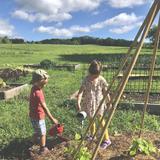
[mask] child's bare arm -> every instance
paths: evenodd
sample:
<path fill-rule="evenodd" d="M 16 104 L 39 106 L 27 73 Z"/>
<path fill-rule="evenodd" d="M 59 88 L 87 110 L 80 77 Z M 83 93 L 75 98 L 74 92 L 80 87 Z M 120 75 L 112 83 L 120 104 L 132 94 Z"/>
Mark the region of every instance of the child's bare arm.
<path fill-rule="evenodd" d="M 49 118 L 53 123 L 58 124 L 58 120 L 53 117 L 48 108 L 49 107 L 47 107 L 45 102 L 44 102 L 41 104 L 45 112 Z"/>
<path fill-rule="evenodd" d="M 77 97 L 77 108 L 79 112 L 81 109 L 81 103 L 83 91 L 83 87 L 82 86 L 79 90 Z"/>

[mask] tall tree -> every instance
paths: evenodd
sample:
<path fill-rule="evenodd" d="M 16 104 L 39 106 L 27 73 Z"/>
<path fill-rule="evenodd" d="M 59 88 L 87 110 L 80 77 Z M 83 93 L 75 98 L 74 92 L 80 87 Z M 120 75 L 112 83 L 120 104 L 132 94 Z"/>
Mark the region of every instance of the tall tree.
<path fill-rule="evenodd" d="M 149 39 L 153 45 L 155 41 L 155 35 L 158 27 L 159 26 L 155 25 L 149 30 L 148 36 L 147 34 L 147 38 L 149 38 Z"/>

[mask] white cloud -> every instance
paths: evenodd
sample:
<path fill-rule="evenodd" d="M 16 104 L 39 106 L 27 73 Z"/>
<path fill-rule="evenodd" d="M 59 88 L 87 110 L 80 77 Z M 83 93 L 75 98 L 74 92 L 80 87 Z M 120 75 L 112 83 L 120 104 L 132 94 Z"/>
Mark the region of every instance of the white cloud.
<path fill-rule="evenodd" d="M 14 26 L 8 23 L 7 21 L 0 19 L 0 35 L 1 37 L 5 36 L 9 36 L 9 37 L 13 36 Z"/>
<path fill-rule="evenodd" d="M 133 25 L 130 25 L 122 26 L 118 28 L 114 28 L 109 30 L 110 32 L 118 34 L 123 34 L 128 32 L 134 29 L 134 28 L 139 27 L 142 23 L 143 22 L 139 22 Z"/>
<path fill-rule="evenodd" d="M 134 13 L 129 14 L 125 13 L 122 13 L 114 17 L 101 22 L 96 23 L 90 26 L 92 30 L 93 29 L 100 29 L 105 27 L 106 26 L 111 26 L 122 25 L 120 26 L 124 25 L 126 25 L 133 24 L 133 26 L 135 22 L 137 22 L 143 18 L 141 16 L 137 17 Z"/>
<path fill-rule="evenodd" d="M 66 28 L 59 29 L 54 27 L 50 27 L 49 25 L 49 27 L 41 26 L 39 27 L 34 31 L 36 31 L 42 33 L 46 33 L 56 36 L 60 36 L 69 37 L 73 36 L 73 33 L 68 29 L 64 29 Z"/>
<path fill-rule="evenodd" d="M 90 29 L 87 27 L 73 26 L 67 29 L 68 28 L 59 28 L 59 29 L 55 27 L 47 26 L 49 27 L 41 26 L 36 29 L 34 30 L 41 33 L 46 33 L 56 36 L 70 37 L 77 33 L 85 33 L 90 32 Z"/>
<path fill-rule="evenodd" d="M 18 17 L 19 19 L 28 20 L 28 21 L 32 22 L 36 19 L 35 18 L 34 16 L 29 14 L 26 12 L 22 10 L 17 10 L 11 15 L 14 17 Z"/>
<path fill-rule="evenodd" d="M 117 8 L 124 8 L 129 7 L 130 8 L 135 6 L 142 5 L 146 3 L 150 2 L 150 0 L 107 0 L 108 4 L 112 7 Z"/>
<path fill-rule="evenodd" d="M 32 1 L 24 0 L 15 0 L 18 5 L 18 8 L 12 14 L 13 16 L 21 19 L 31 21 L 29 22 L 38 21 L 42 22 L 44 21 L 51 22 L 55 21 L 58 22 L 70 19 L 72 18 L 71 13 L 72 12 L 76 12 L 82 10 L 88 10 L 90 11 L 96 9 L 100 4 L 103 0 L 84 0 L 86 1 L 78 0 L 36 0 Z"/>
<path fill-rule="evenodd" d="M 53 26 L 41 26 L 34 30 L 41 33 L 45 33 L 50 34 L 54 36 L 61 36 L 65 37 L 69 36 L 70 37 L 78 33 L 89 33 L 89 32 L 97 30 L 103 28 L 108 27 L 106 26 L 117 27 L 108 31 L 113 32 L 119 34 L 126 33 L 130 31 L 140 25 L 142 18 L 141 16 L 138 17 L 133 13 L 130 14 L 122 13 L 118 15 L 109 19 L 107 19 L 104 21 L 93 24 L 89 26 L 82 27 L 77 25 L 72 26 L 68 28 L 57 28 Z"/>

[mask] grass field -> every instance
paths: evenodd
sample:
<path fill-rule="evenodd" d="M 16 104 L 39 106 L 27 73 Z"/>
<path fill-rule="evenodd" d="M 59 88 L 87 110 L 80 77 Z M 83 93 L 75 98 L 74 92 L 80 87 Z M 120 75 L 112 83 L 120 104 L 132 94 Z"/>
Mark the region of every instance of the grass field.
<path fill-rule="evenodd" d="M 56 45 L 36 44 L 15 44 L 17 45 L 9 44 L 0 44 L 0 66 L 2 66 L 6 64 L 21 65 L 27 63 L 38 63 L 42 60 L 44 59 L 48 59 L 52 60 L 56 62 L 64 63 L 68 61 L 63 58 L 63 55 L 84 55 L 88 54 L 94 58 L 95 53 L 96 55 L 97 53 L 99 57 L 103 57 L 106 54 L 115 54 L 126 53 L 128 48 L 126 47 L 103 46 L 89 45 Z M 144 54 L 150 54 L 152 50 L 148 49 L 143 49 L 141 53 Z M 83 63 L 83 61 L 79 60 L 79 62 Z M 157 53 L 160 54 L 160 51 Z"/>
<path fill-rule="evenodd" d="M 38 63 L 44 59 L 50 59 L 56 62 L 63 63 L 76 63 L 81 61 L 80 59 L 76 61 L 70 61 L 67 59 L 62 58 L 62 55 L 76 55 L 78 54 L 82 55 L 89 54 L 93 56 L 95 54 L 100 56 L 106 54 L 114 54 L 125 53 L 128 49 L 124 47 L 109 47 L 89 45 L 81 46 L 59 45 L 28 45 L 30 44 L 22 45 L 10 45 L 0 45 L 0 66 L 5 67 L 9 65 L 12 66 L 17 66 L 28 63 Z M 4 155 L 9 159 L 15 159 L 12 157 L 22 156 L 24 153 L 23 146 L 22 142 L 30 137 L 32 133 L 32 129 L 29 121 L 28 114 L 28 101 L 29 91 L 26 90 L 23 94 L 13 99 L 6 101 L 0 101 L 0 139 L 1 159 L 3 159 Z M 74 102 L 69 104 L 69 107 L 66 107 L 67 101 L 70 95 L 78 89 L 80 85 L 82 78 L 82 72 L 80 71 L 71 72 L 66 70 L 48 70 L 50 77 L 48 85 L 44 88 L 47 105 L 53 114 L 60 122 L 65 124 L 65 135 L 69 136 L 69 134 L 73 136 L 76 132 L 80 132 L 80 126 L 76 118 L 76 112 Z M 141 114 L 140 112 L 129 109 L 130 110 L 124 110 L 118 109 L 116 113 L 110 126 L 109 131 L 112 135 L 116 132 L 120 133 L 127 132 L 133 132 L 138 131 L 140 122 Z M 160 132 L 160 117 L 158 116 L 146 114 L 145 121 L 145 130 Z M 31 74 L 26 77 L 22 77 L 18 82 L 29 83 L 31 79 Z M 143 49 L 142 54 L 149 54 L 151 50 Z M 47 130 L 52 125 L 47 118 Z M 22 147 L 18 153 L 14 146 L 18 146 Z"/>

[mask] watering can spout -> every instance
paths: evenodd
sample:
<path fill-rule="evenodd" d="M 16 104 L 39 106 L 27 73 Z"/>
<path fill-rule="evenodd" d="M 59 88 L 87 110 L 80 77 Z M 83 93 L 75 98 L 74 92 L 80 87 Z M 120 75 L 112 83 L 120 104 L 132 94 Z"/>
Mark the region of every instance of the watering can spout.
<path fill-rule="evenodd" d="M 78 119 L 82 121 L 82 120 L 86 119 L 87 115 L 88 114 L 84 111 L 80 111 L 79 113 L 78 111 L 77 117 Z"/>

